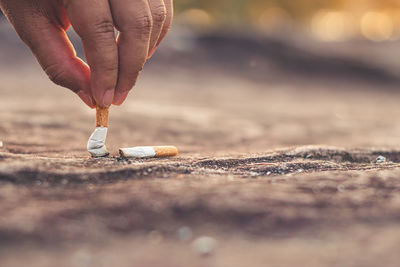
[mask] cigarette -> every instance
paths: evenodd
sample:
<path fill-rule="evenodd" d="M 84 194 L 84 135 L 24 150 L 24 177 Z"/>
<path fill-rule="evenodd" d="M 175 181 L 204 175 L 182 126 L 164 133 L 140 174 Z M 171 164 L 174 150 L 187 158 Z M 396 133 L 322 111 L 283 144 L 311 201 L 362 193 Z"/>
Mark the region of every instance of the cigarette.
<path fill-rule="evenodd" d="M 168 157 L 177 156 L 178 154 L 178 149 L 174 146 L 137 146 L 139 147 L 125 148 L 120 148 L 119 150 L 121 157 L 130 158 L 149 158 L 158 157 L 156 158 L 164 157 Z"/>
<path fill-rule="evenodd" d="M 88 141 L 87 148 L 88 152 L 93 156 L 91 157 L 104 157 L 109 155 L 109 152 L 108 152 L 105 144 L 107 135 L 108 127 L 108 121 L 109 109 L 107 108 L 103 108 L 97 107 L 96 110 L 96 127 L 94 131 L 90 137 Z"/>
<path fill-rule="evenodd" d="M 108 127 L 109 109 L 110 108 L 106 108 L 98 107 L 97 105 L 96 110 L 96 127 Z"/>

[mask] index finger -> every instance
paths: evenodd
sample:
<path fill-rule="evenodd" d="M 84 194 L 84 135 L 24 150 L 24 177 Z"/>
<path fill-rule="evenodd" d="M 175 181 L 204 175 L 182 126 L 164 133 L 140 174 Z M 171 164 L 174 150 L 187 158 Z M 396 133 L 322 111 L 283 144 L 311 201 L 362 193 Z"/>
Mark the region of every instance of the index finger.
<path fill-rule="evenodd" d="M 110 106 L 113 100 L 115 89 L 118 77 L 118 51 L 114 31 L 114 26 L 108 0 L 67 0 L 65 5 L 71 24 L 77 33 L 81 37 L 85 52 L 86 58 L 91 71 L 91 88 L 92 94 L 98 106 L 105 107 Z"/>

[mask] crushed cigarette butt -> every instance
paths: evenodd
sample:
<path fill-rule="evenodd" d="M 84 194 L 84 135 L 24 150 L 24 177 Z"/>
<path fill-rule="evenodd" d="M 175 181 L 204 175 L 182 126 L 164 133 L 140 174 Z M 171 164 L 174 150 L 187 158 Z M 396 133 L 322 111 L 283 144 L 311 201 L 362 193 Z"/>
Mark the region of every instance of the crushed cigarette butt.
<path fill-rule="evenodd" d="M 96 128 L 90 137 L 88 142 L 87 147 L 88 152 L 93 156 L 91 157 L 103 157 L 109 155 L 109 153 L 107 150 L 105 143 L 108 129 L 105 127 L 96 127 Z"/>
<path fill-rule="evenodd" d="M 178 154 L 178 149 L 174 146 L 137 146 L 139 147 L 125 148 L 120 148 L 119 150 L 121 157 L 130 158 L 142 158 L 163 157 L 168 157 L 177 156 Z"/>
<path fill-rule="evenodd" d="M 96 128 L 90 137 L 88 141 L 87 148 L 88 152 L 93 156 L 91 157 L 104 157 L 109 155 L 109 151 L 108 153 L 105 143 L 108 129 L 108 122 L 109 108 L 103 108 L 97 107 L 96 110 Z"/>

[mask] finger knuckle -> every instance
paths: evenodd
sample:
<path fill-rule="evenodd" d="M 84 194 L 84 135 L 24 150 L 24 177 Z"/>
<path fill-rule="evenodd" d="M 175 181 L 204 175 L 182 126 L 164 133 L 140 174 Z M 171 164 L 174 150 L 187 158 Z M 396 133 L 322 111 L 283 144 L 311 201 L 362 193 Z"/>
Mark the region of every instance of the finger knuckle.
<path fill-rule="evenodd" d="M 107 36 L 111 34 L 114 35 L 114 25 L 112 21 L 110 20 L 101 20 L 93 25 L 93 34 L 100 36 L 107 35 Z"/>
<path fill-rule="evenodd" d="M 133 19 L 130 24 L 132 24 L 128 27 L 131 28 L 135 30 L 139 30 L 143 33 L 145 34 L 150 33 L 153 26 L 153 24 L 152 17 L 150 13 L 145 13 L 137 16 L 134 16 Z"/>
<path fill-rule="evenodd" d="M 163 23 L 166 19 L 167 15 L 167 11 L 165 5 L 163 4 L 159 6 L 153 9 L 155 10 L 152 13 L 152 18 L 155 24 L 156 23 Z"/>
<path fill-rule="evenodd" d="M 142 13 L 142 14 L 133 15 L 128 19 L 122 22 L 119 27 L 120 32 L 127 33 L 127 34 L 136 36 L 137 39 L 141 39 L 145 40 L 145 39 L 149 38 L 150 35 L 153 27 L 153 22 L 151 13 L 143 12 Z"/>
<path fill-rule="evenodd" d="M 104 73 L 108 73 L 111 78 L 113 74 L 114 76 L 118 71 L 118 61 L 116 60 L 110 59 L 103 62 L 99 62 L 100 64 L 92 66 L 92 70 L 95 71 L 100 71 Z"/>
<path fill-rule="evenodd" d="M 60 64 L 51 64 L 44 67 L 44 70 L 47 75 L 52 82 L 58 85 L 62 85 L 61 86 L 65 84 L 66 69 Z"/>

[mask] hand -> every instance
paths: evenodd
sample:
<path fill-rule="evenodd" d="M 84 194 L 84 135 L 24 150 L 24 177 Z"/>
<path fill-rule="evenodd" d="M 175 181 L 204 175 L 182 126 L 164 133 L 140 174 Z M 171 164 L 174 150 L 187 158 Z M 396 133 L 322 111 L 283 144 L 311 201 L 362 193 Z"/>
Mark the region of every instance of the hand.
<path fill-rule="evenodd" d="M 0 7 L 20 37 L 30 48 L 44 70 L 52 81 L 57 84 L 68 88 L 77 94 L 90 107 L 98 106 L 107 107 L 112 104 L 121 105 L 126 98 L 130 90 L 135 84 L 139 74 L 148 58 L 152 55 L 157 47 L 168 32 L 172 19 L 172 0 L 0 0 Z M 71 25 L 80 37 L 82 41 L 88 65 L 78 58 L 72 45 L 65 32 Z M 118 31 L 118 37 L 115 38 L 114 26 Z"/>

